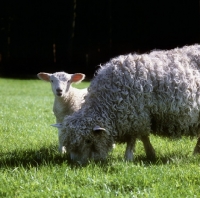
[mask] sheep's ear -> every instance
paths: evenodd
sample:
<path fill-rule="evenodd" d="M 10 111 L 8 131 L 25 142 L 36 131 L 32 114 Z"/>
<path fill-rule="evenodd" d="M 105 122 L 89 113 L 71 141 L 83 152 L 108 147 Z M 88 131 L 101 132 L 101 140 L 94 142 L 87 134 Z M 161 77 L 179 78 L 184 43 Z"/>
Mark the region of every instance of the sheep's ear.
<path fill-rule="evenodd" d="M 74 73 L 76 74 L 72 74 L 71 78 L 71 82 L 74 83 L 78 83 L 82 81 L 85 77 L 85 74 L 79 73 Z"/>
<path fill-rule="evenodd" d="M 110 134 L 106 129 L 99 126 L 95 126 L 93 129 L 93 133 L 96 135 L 104 133 L 107 133 L 107 135 L 111 135 Z"/>
<path fill-rule="evenodd" d="M 48 81 L 49 83 L 51 74 L 47 73 L 41 72 L 37 74 L 38 78 L 42 80 L 47 81 Z"/>
<path fill-rule="evenodd" d="M 62 126 L 62 123 L 58 123 L 50 125 L 57 128 L 62 128 L 63 124 Z"/>

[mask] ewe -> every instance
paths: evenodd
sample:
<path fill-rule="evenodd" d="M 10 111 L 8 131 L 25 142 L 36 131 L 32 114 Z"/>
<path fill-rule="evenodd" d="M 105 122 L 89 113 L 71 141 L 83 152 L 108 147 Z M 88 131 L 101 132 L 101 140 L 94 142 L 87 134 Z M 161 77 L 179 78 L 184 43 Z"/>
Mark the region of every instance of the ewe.
<path fill-rule="evenodd" d="M 71 114 L 79 109 L 84 101 L 84 98 L 87 93 L 87 89 L 77 89 L 71 86 L 72 83 L 78 83 L 82 81 L 85 77 L 85 75 L 81 73 L 70 74 L 63 72 L 57 72 L 52 74 L 48 73 L 44 73 L 42 72 L 37 74 L 38 78 L 40 79 L 51 83 L 52 90 L 55 97 L 54 100 L 53 111 L 56 118 L 56 122 L 58 123 L 63 122 L 64 117 Z M 62 132 L 59 128 L 58 130 L 59 150 L 62 154 L 66 152 L 65 147 L 63 147 L 63 143 L 61 137 Z"/>
<path fill-rule="evenodd" d="M 77 161 L 82 164 L 91 159 L 96 160 L 101 160 L 106 158 L 108 153 L 111 149 L 114 141 L 127 143 L 125 155 L 125 160 L 132 160 L 136 138 L 142 138 L 145 149 L 148 156 L 155 156 L 154 150 L 150 142 L 148 137 L 150 133 L 173 138 L 185 136 L 200 136 L 200 45 L 194 45 L 165 51 L 154 51 L 148 54 L 131 54 L 115 57 L 101 67 L 92 81 L 88 89 L 88 93 L 81 108 L 69 116 L 65 117 L 63 122 L 60 126 L 65 132 L 62 136 L 63 142 L 70 154 L 72 160 Z M 199 137 L 193 153 L 200 153 L 200 139 Z"/>

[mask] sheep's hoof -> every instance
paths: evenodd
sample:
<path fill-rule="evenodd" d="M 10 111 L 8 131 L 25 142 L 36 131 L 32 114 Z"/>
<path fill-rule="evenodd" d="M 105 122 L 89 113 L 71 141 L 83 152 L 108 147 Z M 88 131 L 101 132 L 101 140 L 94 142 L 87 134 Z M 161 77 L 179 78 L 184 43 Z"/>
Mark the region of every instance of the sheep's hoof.
<path fill-rule="evenodd" d="M 147 157 L 148 160 L 152 162 L 155 162 L 156 160 L 156 154 L 155 153 L 151 153 L 151 155 L 148 154 Z"/>
<path fill-rule="evenodd" d="M 194 155 L 200 154 L 200 146 L 196 146 L 193 152 L 193 156 Z"/>
<path fill-rule="evenodd" d="M 151 161 L 155 161 L 156 160 L 156 156 L 155 151 L 153 148 L 152 146 L 152 148 L 147 151 L 146 150 L 146 155 L 147 159 Z"/>
<path fill-rule="evenodd" d="M 199 137 L 196 145 L 193 152 L 194 156 L 196 154 L 200 154 L 200 137 Z"/>
<path fill-rule="evenodd" d="M 132 153 L 126 153 L 125 156 L 125 161 L 132 162 L 134 158 Z"/>

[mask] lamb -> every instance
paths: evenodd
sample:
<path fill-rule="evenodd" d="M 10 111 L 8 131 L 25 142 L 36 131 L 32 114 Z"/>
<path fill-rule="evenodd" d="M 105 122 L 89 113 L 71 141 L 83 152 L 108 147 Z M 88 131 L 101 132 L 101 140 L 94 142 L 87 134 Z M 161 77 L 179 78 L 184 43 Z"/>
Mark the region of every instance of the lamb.
<path fill-rule="evenodd" d="M 84 100 L 84 97 L 87 93 L 87 89 L 77 89 L 71 86 L 72 83 L 79 83 L 85 78 L 85 74 L 80 73 L 70 74 L 63 72 L 58 72 L 51 74 L 42 72 L 37 74 L 38 78 L 40 79 L 51 83 L 52 90 L 55 97 L 54 100 L 53 111 L 56 118 L 56 122 L 58 123 L 62 122 L 65 116 L 69 115 L 78 110 L 81 106 Z M 58 129 L 59 150 L 62 154 L 66 152 L 65 147 L 63 147 L 62 139 L 60 138 L 62 133 L 60 129 Z"/>
<path fill-rule="evenodd" d="M 182 47 L 171 50 L 157 50 L 147 53 L 139 55 L 135 54 L 122 55 L 112 59 L 101 67 L 97 72 L 88 89 L 88 93 L 82 106 L 82 108 L 69 116 L 65 117 L 63 123 L 56 125 L 63 131 L 62 135 L 63 143 L 66 146 L 72 160 L 82 164 L 86 163 L 90 160 L 104 160 L 112 149 L 112 145 L 114 141 L 127 143 L 125 154 L 125 159 L 129 161 L 133 161 L 133 155 L 136 139 L 140 138 L 143 142 L 147 156 L 155 156 L 155 151 L 149 139 L 149 134 L 154 134 L 171 138 L 181 138 L 182 136 L 199 137 L 193 153 L 200 153 L 200 56 L 200 45 L 196 45 Z"/>

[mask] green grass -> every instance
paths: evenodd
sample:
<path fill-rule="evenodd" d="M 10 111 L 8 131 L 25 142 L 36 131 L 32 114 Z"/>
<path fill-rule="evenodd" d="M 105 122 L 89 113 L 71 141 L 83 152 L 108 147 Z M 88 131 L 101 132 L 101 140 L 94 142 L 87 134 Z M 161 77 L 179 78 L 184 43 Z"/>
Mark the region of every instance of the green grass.
<path fill-rule="evenodd" d="M 174 197 L 199 197 L 200 193 L 200 179 L 199 181 L 200 168 L 199 164 L 200 156 L 192 156 L 192 151 L 197 141 L 186 138 L 174 141 L 158 137 L 151 136 L 151 141 L 155 148 L 157 155 L 157 162 L 149 162 L 146 158 L 142 144 L 139 140 L 136 147 L 135 162 L 125 162 L 123 158 L 125 145 L 117 145 L 116 149 L 110 154 L 107 161 L 103 163 L 91 163 L 84 167 L 76 166 L 71 163 L 67 156 L 60 155 L 57 150 L 57 130 L 49 125 L 56 122 L 52 111 L 53 99 L 53 95 L 49 84 L 39 80 L 16 80 L 0 78 L 0 182 L 0 197 L 59 197 L 138 197 L 142 198 L 147 197 Z M 85 82 L 74 86 L 83 87 L 87 87 L 89 83 Z"/>

